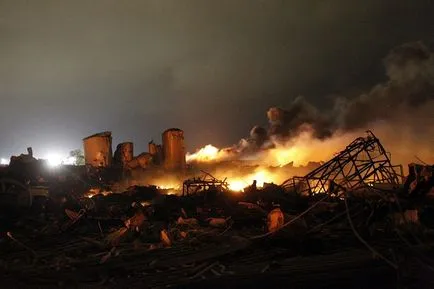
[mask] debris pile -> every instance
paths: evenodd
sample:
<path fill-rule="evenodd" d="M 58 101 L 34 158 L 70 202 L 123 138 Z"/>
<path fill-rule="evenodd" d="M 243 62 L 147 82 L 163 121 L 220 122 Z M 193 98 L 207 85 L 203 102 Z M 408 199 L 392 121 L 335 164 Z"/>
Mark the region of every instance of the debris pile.
<path fill-rule="evenodd" d="M 24 288 L 158 288 L 170 286 L 196 288 L 225 288 L 229 286 L 280 288 L 283 281 L 304 288 L 348 288 L 356 284 L 363 288 L 395 288 L 399 285 L 411 288 L 429 288 L 433 286 L 432 276 L 434 251 L 434 207 L 429 196 L 433 189 L 433 165 L 410 165 L 410 173 L 404 182 L 377 138 L 370 132 L 366 138 L 359 138 L 331 160 L 302 178 L 291 179 L 280 186 L 268 184 L 259 189 L 254 183 L 242 192 L 235 193 L 230 191 L 225 180 L 220 180 L 205 172 L 204 176 L 185 180 L 183 195 L 170 195 L 155 186 L 132 186 L 121 193 L 113 193 L 113 188 L 108 183 L 79 194 L 81 188 L 74 178 L 70 183 L 52 182 L 49 195 L 39 206 L 13 213 L 2 211 L 0 234 L 0 277 L 4 286 Z M 21 189 L 11 182 L 2 186 L 4 194 L 18 193 Z M 115 160 L 121 163 L 128 158 L 119 151 Z M 183 163 L 174 155 L 172 164 Z M 125 152 L 130 151 L 129 145 L 124 145 Z"/>

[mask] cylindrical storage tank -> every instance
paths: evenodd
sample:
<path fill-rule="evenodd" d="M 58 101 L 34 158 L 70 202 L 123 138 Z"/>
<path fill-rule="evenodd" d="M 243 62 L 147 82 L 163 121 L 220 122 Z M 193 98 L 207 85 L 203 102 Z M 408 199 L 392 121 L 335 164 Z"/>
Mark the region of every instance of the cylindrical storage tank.
<path fill-rule="evenodd" d="M 164 168 L 171 170 L 180 169 L 184 169 L 186 162 L 185 157 L 184 136 L 183 131 L 176 128 L 172 128 L 165 131 L 162 135 L 163 146 L 164 164 Z"/>
<path fill-rule="evenodd" d="M 132 160 L 134 156 L 133 149 L 133 143 L 131 142 L 126 142 L 122 143 L 119 143 L 117 147 L 114 156 L 115 163 L 123 167 L 126 167 L 128 163 Z"/>
<path fill-rule="evenodd" d="M 148 144 L 148 151 L 151 155 L 155 155 L 157 152 L 157 145 L 152 141 L 151 140 Z"/>
<path fill-rule="evenodd" d="M 108 167 L 112 165 L 112 141 L 111 132 L 103 132 L 84 138 L 83 140 L 85 164 L 95 167 Z"/>
<path fill-rule="evenodd" d="M 162 146 L 156 144 L 152 141 L 148 143 L 148 150 L 151 155 L 152 155 L 154 164 L 158 165 L 161 163 L 162 159 L 162 154 L 163 154 L 162 150 Z"/>

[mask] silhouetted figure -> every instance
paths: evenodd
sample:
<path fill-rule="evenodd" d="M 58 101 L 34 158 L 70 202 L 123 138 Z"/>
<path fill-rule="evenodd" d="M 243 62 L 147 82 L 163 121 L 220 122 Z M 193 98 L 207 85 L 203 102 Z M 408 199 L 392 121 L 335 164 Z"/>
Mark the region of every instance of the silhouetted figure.
<path fill-rule="evenodd" d="M 251 186 L 251 189 L 254 191 L 258 190 L 257 189 L 257 182 L 258 181 L 254 180 Z"/>

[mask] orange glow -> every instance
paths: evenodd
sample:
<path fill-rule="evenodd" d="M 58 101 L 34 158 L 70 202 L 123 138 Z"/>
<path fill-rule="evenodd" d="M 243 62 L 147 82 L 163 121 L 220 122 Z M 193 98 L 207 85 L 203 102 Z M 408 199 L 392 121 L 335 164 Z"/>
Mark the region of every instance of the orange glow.
<path fill-rule="evenodd" d="M 138 183 L 141 185 L 147 186 L 148 185 L 156 186 L 158 189 L 165 190 L 180 190 L 182 187 L 182 178 L 180 178 L 174 175 L 168 174 L 167 175 L 155 177 L 150 177 Z"/>
<path fill-rule="evenodd" d="M 257 188 L 262 188 L 265 183 L 277 183 L 280 181 L 280 177 L 276 174 L 272 173 L 265 169 L 259 167 L 254 173 L 241 176 L 235 176 L 227 179 L 228 185 L 230 190 L 237 192 L 243 191 L 247 187 L 251 185 L 256 179 L 256 184 Z"/>
<path fill-rule="evenodd" d="M 275 147 L 264 152 L 260 155 L 261 163 L 276 166 L 283 166 L 289 163 L 293 162 L 294 166 L 302 166 L 307 164 L 312 161 L 316 162 L 325 161 L 331 158 L 336 153 L 344 149 L 346 144 L 350 143 L 357 135 L 349 134 L 342 135 L 338 133 L 334 136 L 325 140 L 321 140 L 314 137 L 312 131 L 306 128 L 306 130 L 290 140 L 282 142 L 276 141 L 274 143 Z"/>
<path fill-rule="evenodd" d="M 291 162 L 294 162 L 294 165 L 299 166 L 297 165 L 302 165 L 306 164 L 306 160 L 310 157 L 308 156 L 309 152 L 308 150 L 303 150 L 303 148 L 299 146 L 277 146 L 277 147 L 268 151 L 267 160 L 273 164 L 279 166 L 283 166 Z"/>
<path fill-rule="evenodd" d="M 311 128 L 307 126 L 296 136 L 286 140 L 271 138 L 269 142 L 273 145 L 271 148 L 260 150 L 249 155 L 243 154 L 238 156 L 236 151 L 230 148 L 220 149 L 212 145 L 208 145 L 198 150 L 193 154 L 187 154 L 186 158 L 188 162 L 204 163 L 209 164 L 215 163 L 216 164 L 222 161 L 248 159 L 249 165 L 255 165 L 259 167 L 253 172 L 246 172 L 241 169 L 235 164 L 228 163 L 221 169 L 217 169 L 211 173 L 218 179 L 226 179 L 230 190 L 240 192 L 250 185 L 256 180 L 258 189 L 263 187 L 264 183 L 270 183 L 279 184 L 293 176 L 290 172 L 292 167 L 299 168 L 307 165 L 311 162 L 317 162 L 325 161 L 333 157 L 334 154 L 345 148 L 345 146 L 358 136 L 356 133 L 351 134 L 347 133 L 344 134 L 337 132 L 329 138 L 322 140 L 315 137 Z M 292 163 L 287 168 L 285 166 Z"/>
<path fill-rule="evenodd" d="M 229 189 L 236 192 L 240 192 L 244 190 L 244 188 L 248 186 L 248 183 L 240 179 L 235 179 L 233 180 L 229 180 L 228 183 Z"/>
<path fill-rule="evenodd" d="M 220 161 L 228 159 L 230 157 L 230 153 L 228 149 L 220 149 L 210 144 L 209 144 L 202 148 L 201 148 L 194 153 L 193 154 L 187 153 L 186 158 L 187 163 L 194 162 L 207 162 Z"/>
<path fill-rule="evenodd" d="M 159 189 L 161 194 L 168 195 L 176 195 L 180 194 L 182 186 L 182 184 L 180 181 L 179 183 L 174 181 L 175 180 L 170 181 L 170 180 L 165 181 L 160 179 L 158 180 L 154 180 L 156 181 L 152 184 L 154 185 Z"/>
<path fill-rule="evenodd" d="M 261 150 L 248 156 L 249 161 L 253 163 L 264 167 L 273 166 L 284 166 L 290 163 L 297 167 L 306 165 L 310 162 L 316 162 L 325 161 L 329 159 L 336 153 L 344 149 L 346 145 L 359 136 L 357 133 L 348 133 L 344 134 L 337 132 L 331 137 L 324 140 L 314 137 L 312 128 L 306 127 L 305 130 L 289 140 L 281 140 L 272 138 L 270 141 L 273 145 L 271 149 Z M 186 155 L 187 162 L 208 163 L 217 162 L 226 160 L 237 159 L 236 151 L 230 148 L 220 149 L 211 145 L 207 145 L 194 153 Z"/>
<path fill-rule="evenodd" d="M 88 198 L 92 198 L 96 195 L 102 194 L 100 195 L 106 196 L 113 193 L 112 191 L 102 191 L 98 188 L 93 188 L 86 192 L 84 196 Z"/>
<path fill-rule="evenodd" d="M 155 186 L 159 189 L 167 190 L 174 189 L 179 189 L 180 187 L 180 185 L 179 184 L 171 183 L 158 183 L 160 184 L 155 184 Z"/>

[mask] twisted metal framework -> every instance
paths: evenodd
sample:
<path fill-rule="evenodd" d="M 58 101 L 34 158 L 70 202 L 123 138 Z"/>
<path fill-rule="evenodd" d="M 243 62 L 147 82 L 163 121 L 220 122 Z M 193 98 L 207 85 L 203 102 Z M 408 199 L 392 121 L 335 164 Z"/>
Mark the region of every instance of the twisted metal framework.
<path fill-rule="evenodd" d="M 371 185 L 381 183 L 396 185 L 401 183 L 400 176 L 397 172 L 399 169 L 402 177 L 402 166 L 391 166 L 390 157 L 376 136 L 371 131 L 367 131 L 367 136 L 357 138 L 342 151 L 333 158 L 308 174 L 303 177 L 295 177 L 287 180 L 281 185 L 287 190 L 292 190 L 304 195 L 311 195 L 317 193 L 328 193 L 332 194 L 336 191 L 337 187 L 342 187 L 348 190 L 354 189 L 363 185 Z"/>
<path fill-rule="evenodd" d="M 183 196 L 197 193 L 198 192 L 207 190 L 211 188 L 214 188 L 220 191 L 224 190 L 228 190 L 228 185 L 225 178 L 223 181 L 216 178 L 210 174 L 204 171 L 201 172 L 205 175 L 203 177 L 188 179 L 183 182 L 183 192 L 182 194 Z"/>

